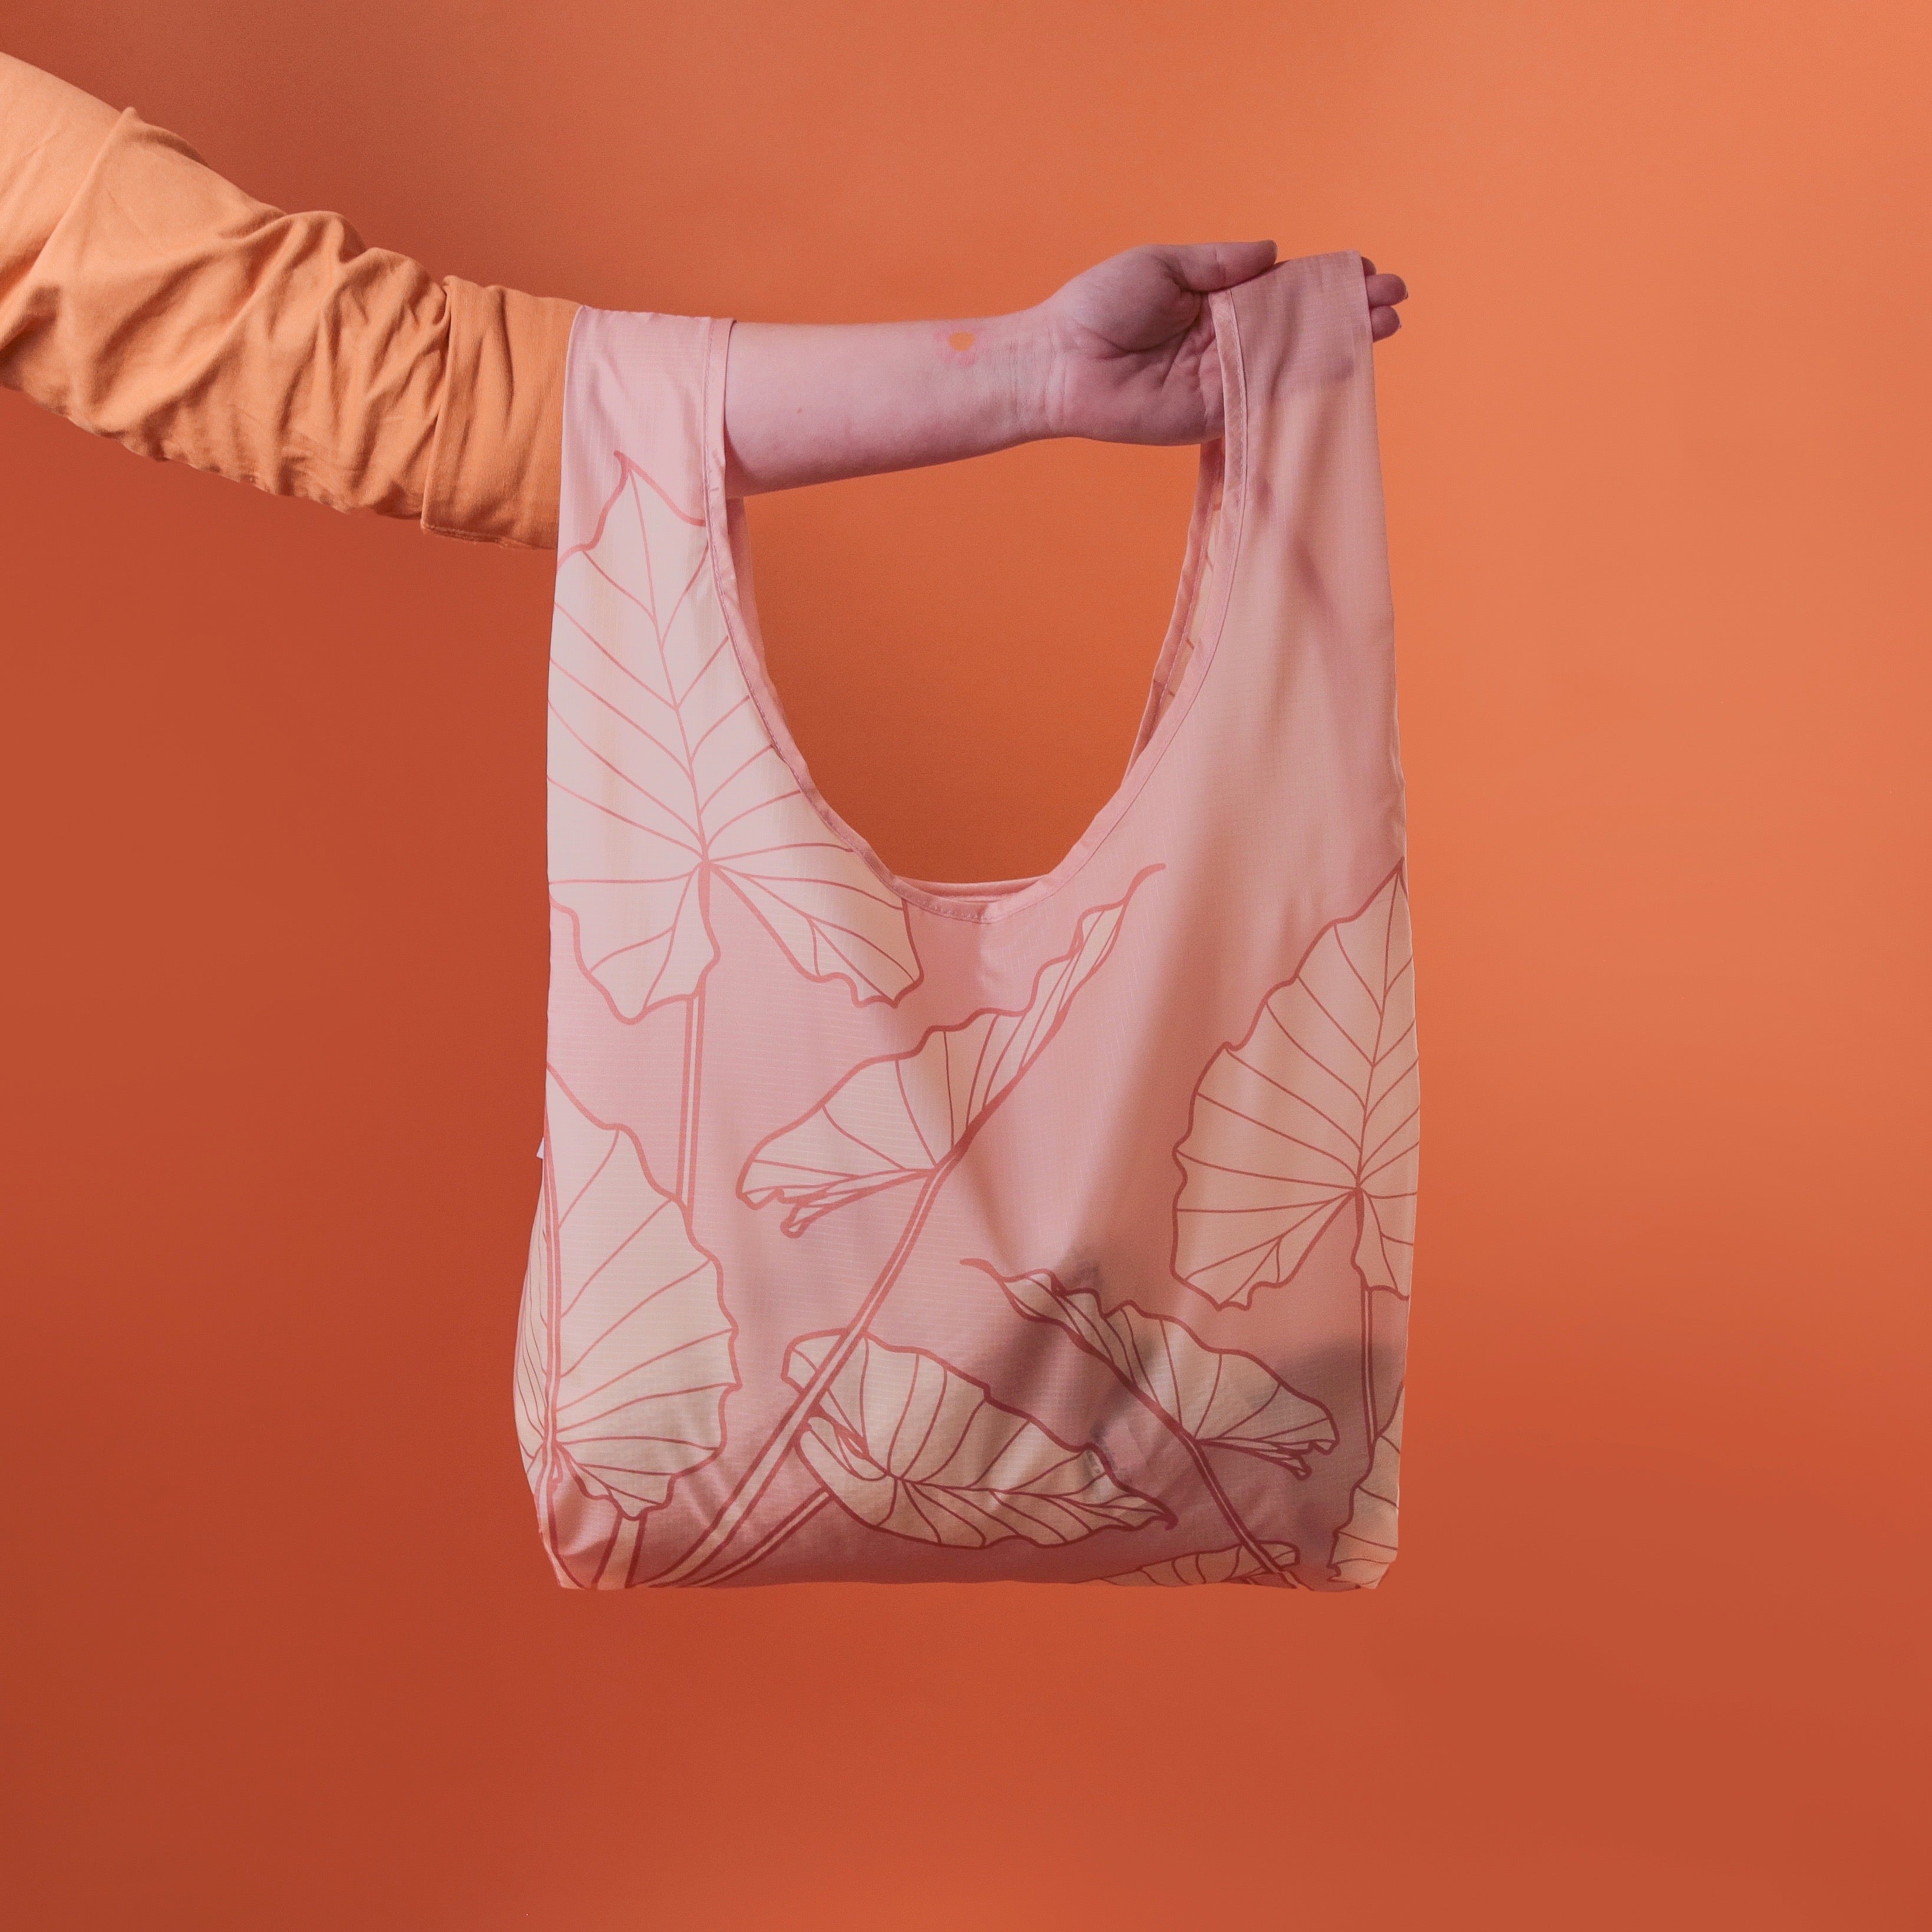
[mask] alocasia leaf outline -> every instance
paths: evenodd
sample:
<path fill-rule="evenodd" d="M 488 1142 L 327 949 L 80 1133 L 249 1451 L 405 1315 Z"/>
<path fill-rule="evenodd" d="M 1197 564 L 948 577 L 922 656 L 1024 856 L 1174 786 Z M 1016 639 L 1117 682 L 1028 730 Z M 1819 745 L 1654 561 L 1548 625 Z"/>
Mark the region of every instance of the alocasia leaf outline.
<path fill-rule="evenodd" d="M 680 505 L 647 473 L 620 455 L 620 476 L 590 539 L 559 558 L 553 638 L 550 758 L 552 896 L 574 920 L 582 967 L 621 1018 L 634 1021 L 664 1001 L 692 996 L 716 956 L 707 896 L 714 880 L 734 890 L 800 971 L 812 979 L 843 980 L 856 1000 L 896 1000 L 921 976 L 904 903 L 820 818 L 767 734 L 732 646 L 711 573 L 704 518 Z"/>
<path fill-rule="evenodd" d="M 1174 1272 L 1217 1305 L 1246 1305 L 1257 1289 L 1290 1282 L 1322 1235 L 1340 1215 L 1354 1210 L 1354 1259 L 1364 1288 L 1408 1294 L 1414 1234 L 1418 1114 L 1412 961 L 1406 891 L 1398 868 L 1359 912 L 1322 930 L 1292 976 L 1266 995 L 1245 1037 L 1216 1053 L 1196 1087 L 1187 1133 L 1176 1150 L 1184 1177 L 1174 1210 Z"/>
<path fill-rule="evenodd" d="M 784 1232 L 797 1236 L 824 1215 L 881 1190 L 928 1177 L 955 1155 L 1046 1047 L 1079 991 L 1103 965 L 1117 939 L 1127 903 L 1144 872 L 1121 900 L 1082 914 L 1070 950 L 1039 968 L 1030 998 L 1022 1010 L 984 1010 L 958 1023 L 930 1028 L 910 1049 L 862 1062 L 803 1116 L 762 1140 L 746 1162 L 738 1185 L 741 1197 L 754 1208 L 777 1202 L 787 1206 Z"/>
<path fill-rule="evenodd" d="M 997 1282 L 1014 1309 L 1028 1318 L 1058 1327 L 1085 1352 L 1105 1364 L 1124 1387 L 1158 1418 L 1187 1450 L 1210 1495 L 1252 1561 L 1265 1570 L 1274 1567 L 1264 1544 L 1250 1527 L 1205 1452 L 1230 1450 L 1306 1477 L 1311 1453 L 1326 1454 L 1336 1442 L 1336 1426 L 1324 1406 L 1293 1390 L 1258 1359 L 1243 1352 L 1210 1348 L 1177 1318 L 1149 1313 L 1129 1302 L 1110 1310 L 1089 1290 L 1069 1288 L 1047 1270 L 1005 1276 L 983 1259 L 968 1262 Z"/>
<path fill-rule="evenodd" d="M 1306 1476 L 1309 1454 L 1328 1452 L 1337 1439 L 1335 1425 L 1325 1407 L 1289 1388 L 1263 1363 L 1244 1352 L 1212 1349 L 1177 1318 L 1148 1313 L 1130 1302 L 1106 1311 L 1094 1293 L 1067 1288 L 1046 1270 L 1004 1276 L 984 1261 L 968 1262 L 998 1282 L 1016 1310 L 1030 1318 L 1058 1325 L 1082 1349 L 1106 1363 L 1120 1379 L 1195 1443 L 1248 1454 Z"/>
<path fill-rule="evenodd" d="M 653 1182 L 634 1136 L 593 1119 L 552 1074 L 548 1081 L 542 1198 L 520 1311 L 516 1373 L 519 1433 L 526 1471 L 542 1506 L 555 1516 L 574 1490 L 633 1521 L 664 1504 L 677 1478 L 713 1459 L 724 1442 L 724 1399 L 738 1384 L 734 1356 L 734 1327 L 722 1302 L 718 1263 L 692 1239 L 683 1208 Z"/>
<path fill-rule="evenodd" d="M 902 1537 L 956 1548 L 980 1547 L 1015 1536 L 1041 1546 L 1067 1544 L 1108 1528 L 1131 1528 L 1169 1519 L 1162 1504 L 1122 1485 L 1097 1448 L 1064 1444 L 1034 1419 L 996 1402 L 985 1386 L 926 1351 L 891 1347 L 867 1336 L 836 1373 L 798 1445 L 800 1458 L 842 1508 L 870 1527 Z M 790 1349 L 784 1373 L 795 1388 L 808 1385 L 841 1338 L 836 1332 L 801 1337 Z"/>

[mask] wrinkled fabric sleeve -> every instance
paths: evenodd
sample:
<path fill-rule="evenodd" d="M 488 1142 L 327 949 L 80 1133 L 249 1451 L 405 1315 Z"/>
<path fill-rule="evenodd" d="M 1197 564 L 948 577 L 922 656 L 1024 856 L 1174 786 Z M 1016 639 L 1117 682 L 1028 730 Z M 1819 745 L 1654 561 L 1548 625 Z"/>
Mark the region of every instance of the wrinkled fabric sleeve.
<path fill-rule="evenodd" d="M 539 548 L 556 543 L 565 357 L 575 304 L 431 274 L 408 256 L 366 246 L 346 221 L 329 212 L 290 214 L 256 201 L 221 177 L 177 137 L 21 62 L 0 56 L 0 382 L 129 449 L 344 509 L 416 518 L 436 533 Z"/>

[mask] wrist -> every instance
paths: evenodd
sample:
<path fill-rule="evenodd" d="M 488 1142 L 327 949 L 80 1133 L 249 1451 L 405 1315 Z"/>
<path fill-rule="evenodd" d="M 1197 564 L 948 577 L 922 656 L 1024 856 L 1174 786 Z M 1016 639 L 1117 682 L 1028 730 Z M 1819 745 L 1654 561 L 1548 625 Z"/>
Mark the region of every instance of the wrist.
<path fill-rule="evenodd" d="M 1061 422 L 1061 384 L 1058 380 L 1060 358 L 1049 319 L 1042 308 L 1036 307 L 1000 318 L 1013 442 L 1018 443 L 1054 438 L 1069 434 Z"/>

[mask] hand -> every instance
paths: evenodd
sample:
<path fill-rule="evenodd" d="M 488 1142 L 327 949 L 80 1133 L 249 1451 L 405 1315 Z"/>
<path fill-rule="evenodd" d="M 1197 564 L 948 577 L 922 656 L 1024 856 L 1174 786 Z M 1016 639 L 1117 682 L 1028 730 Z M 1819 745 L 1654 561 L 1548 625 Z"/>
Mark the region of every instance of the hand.
<path fill-rule="evenodd" d="M 1042 388 L 1043 434 L 1132 443 L 1189 444 L 1212 440 L 1222 434 L 1221 387 L 1208 293 L 1245 283 L 1274 264 L 1276 244 L 1265 242 L 1138 248 L 1110 258 L 1070 281 L 1031 314 L 1041 334 L 1046 367 Z M 1401 326 L 1396 307 L 1408 293 L 1400 277 L 1377 273 L 1372 262 L 1364 261 L 1372 339 L 1382 340 Z"/>

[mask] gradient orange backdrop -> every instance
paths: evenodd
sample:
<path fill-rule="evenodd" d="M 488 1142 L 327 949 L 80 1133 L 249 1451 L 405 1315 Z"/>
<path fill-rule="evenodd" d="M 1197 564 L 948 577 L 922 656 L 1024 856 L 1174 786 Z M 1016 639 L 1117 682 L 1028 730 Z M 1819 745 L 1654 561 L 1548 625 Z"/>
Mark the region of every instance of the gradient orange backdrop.
<path fill-rule="evenodd" d="M 558 1592 L 538 1550 L 512 1436 L 510 1340 L 537 1168 L 544 976 L 542 703 L 550 566 L 148 465 L 0 397 L 4 1065 L 5 1877 L 22 1928 L 1136 1932 L 1144 1928 L 1899 1928 L 1924 1925 L 1928 770 L 1928 13 L 1922 5 L 1562 4 L 568 4 L 459 0 L 9 0 L 8 48 L 182 133 L 231 177 L 284 206 L 329 206 L 442 270 L 617 306 L 801 320 L 978 313 L 1034 301 L 1087 262 L 1138 240 L 1274 234 L 1288 254 L 1358 246 L 1413 284 L 1410 328 L 1378 352 L 1413 820 L 1426 1126 L 1402 1562 L 1376 1596 L 836 1587 L 596 1599 Z M 1192 454 L 1057 446 L 757 505 L 761 596 L 776 676 L 830 796 L 904 871 L 1001 877 L 1052 865 L 1116 782 L 1178 568 Z"/>

